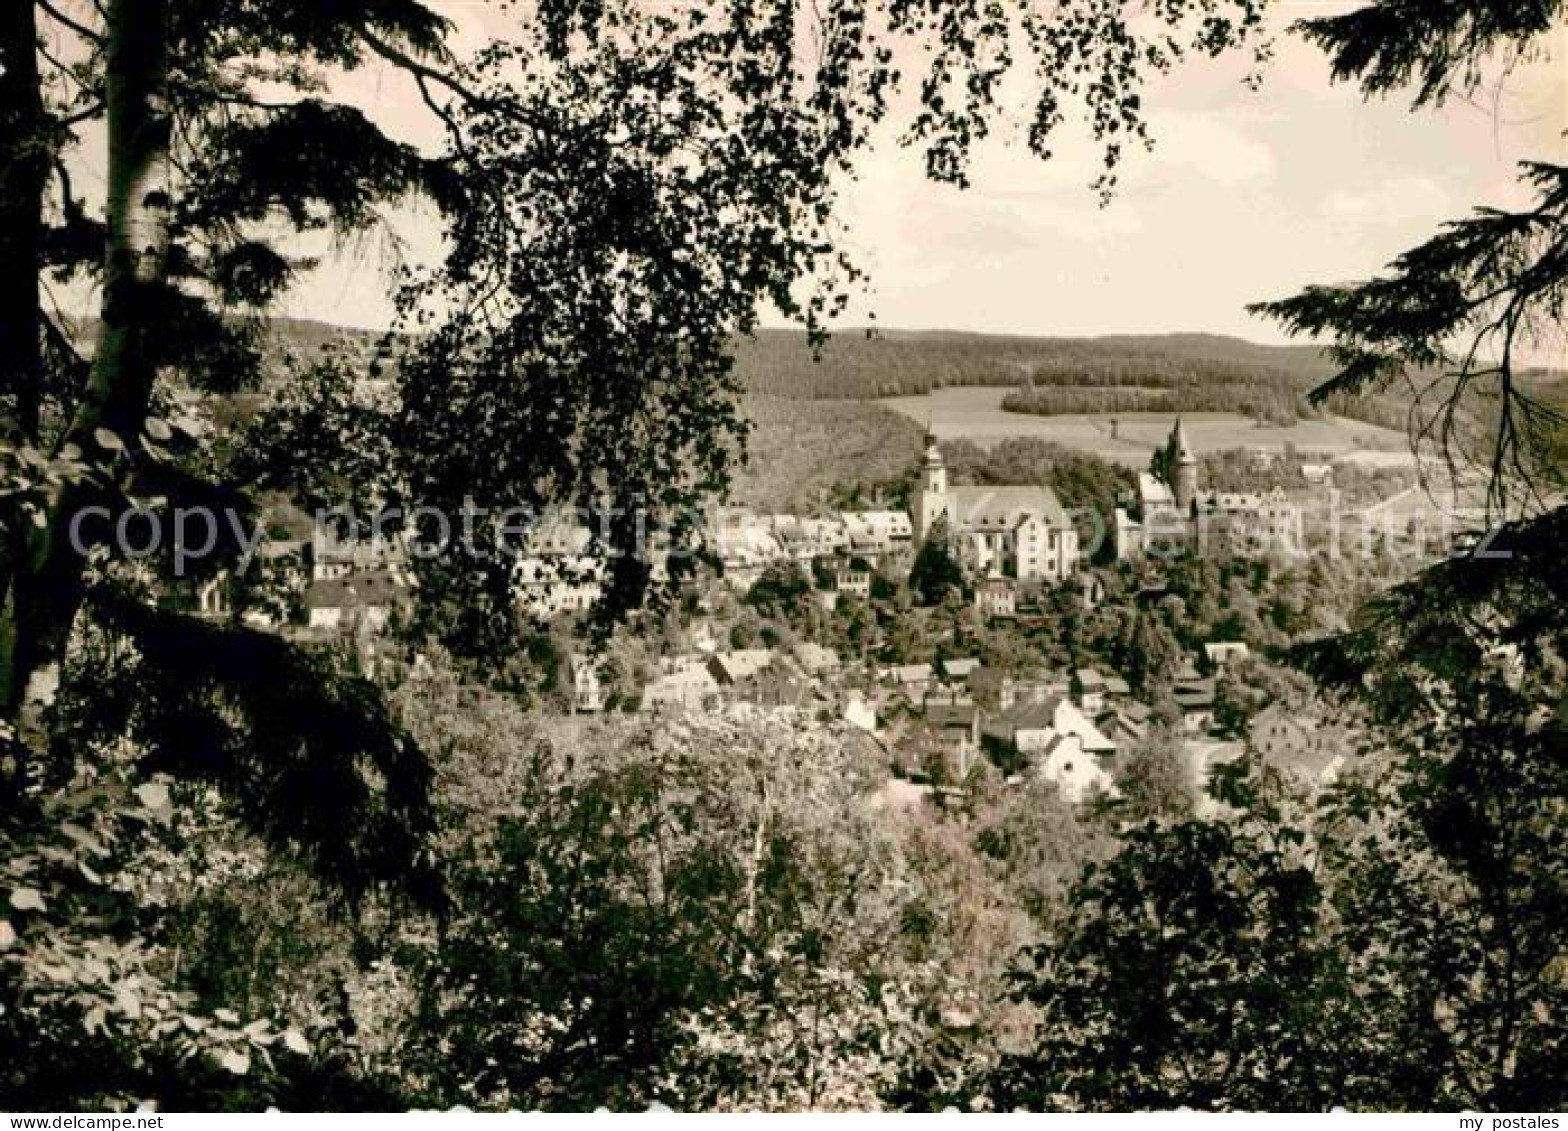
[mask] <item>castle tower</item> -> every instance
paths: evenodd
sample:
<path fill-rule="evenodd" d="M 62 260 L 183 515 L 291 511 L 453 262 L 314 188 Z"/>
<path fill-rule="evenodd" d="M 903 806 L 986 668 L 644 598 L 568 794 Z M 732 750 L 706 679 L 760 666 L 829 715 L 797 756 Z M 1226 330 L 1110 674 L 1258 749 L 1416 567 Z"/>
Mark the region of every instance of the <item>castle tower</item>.
<path fill-rule="evenodd" d="M 920 481 L 916 489 L 915 510 L 915 537 L 917 542 L 924 542 L 937 520 L 947 510 L 947 474 L 943 457 L 934 438 L 928 436 L 928 445 L 921 471 Z"/>
<path fill-rule="evenodd" d="M 1173 454 L 1173 479 L 1172 488 L 1176 505 L 1183 513 L 1190 513 L 1198 496 L 1198 466 L 1180 418 L 1178 416 L 1170 441 Z"/>

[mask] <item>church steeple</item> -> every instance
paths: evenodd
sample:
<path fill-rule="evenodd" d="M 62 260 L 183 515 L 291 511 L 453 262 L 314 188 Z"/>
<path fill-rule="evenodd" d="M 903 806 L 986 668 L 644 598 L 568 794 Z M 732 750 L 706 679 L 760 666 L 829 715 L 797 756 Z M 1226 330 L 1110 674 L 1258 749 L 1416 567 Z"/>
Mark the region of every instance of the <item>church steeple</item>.
<path fill-rule="evenodd" d="M 947 475 L 944 459 L 935 437 L 927 432 L 927 446 L 916 494 L 916 540 L 922 542 L 927 538 L 936 521 L 946 510 Z"/>

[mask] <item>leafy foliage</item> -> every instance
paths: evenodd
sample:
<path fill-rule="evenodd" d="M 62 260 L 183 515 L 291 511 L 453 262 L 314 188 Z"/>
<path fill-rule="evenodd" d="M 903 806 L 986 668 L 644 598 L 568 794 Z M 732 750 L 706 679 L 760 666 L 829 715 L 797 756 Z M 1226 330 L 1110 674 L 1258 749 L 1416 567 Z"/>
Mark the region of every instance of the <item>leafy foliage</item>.
<path fill-rule="evenodd" d="M 1563 8 L 1559 0 L 1536 0 L 1520 4 L 1454 3 L 1432 6 L 1413 0 L 1372 0 L 1346 13 L 1302 20 L 1295 28 L 1330 55 L 1335 80 L 1358 82 L 1369 94 L 1385 94 L 1414 87 L 1413 105 L 1441 104 L 1449 95 L 1472 92 L 1483 80 L 1485 63 L 1504 54 L 1530 52 L 1559 19 Z"/>
<path fill-rule="evenodd" d="M 520 736 L 503 703 L 469 696 L 466 722 L 427 709 L 454 690 L 438 683 L 412 687 L 426 742 L 452 751 L 442 768 L 456 903 L 452 925 L 430 962 L 419 1023 L 420 1056 L 438 1097 L 482 1105 L 645 1106 L 652 1098 L 689 1108 L 876 1107 L 916 1045 L 922 1000 L 941 982 L 932 969 L 901 960 L 901 909 L 918 888 L 887 828 L 864 802 L 874 777 L 849 736 L 812 726 L 796 715 L 736 711 L 651 728 L 641 721 L 611 721 L 547 742 Z M 573 755 L 578 748 L 599 752 L 590 762 Z"/>
<path fill-rule="evenodd" d="M 1073 896 L 1069 916 L 1061 931 L 1037 949 L 1023 991 L 1041 1009 L 1036 1046 L 1013 1066 L 1008 1098 L 1031 1107 L 1146 1109 L 1321 1109 L 1340 1099 L 1336 1083 L 1314 1048 L 1332 1031 L 1324 990 L 1333 970 L 1316 936 L 1322 898 L 1299 835 L 1276 839 L 1265 824 L 1244 819 L 1231 823 L 1185 822 L 1169 826 L 1147 825 L 1126 834 L 1120 853 L 1100 869 L 1091 870 Z"/>
<path fill-rule="evenodd" d="M 1383 873 L 1405 878 L 1426 901 L 1412 911 L 1439 919 L 1444 947 L 1399 930 L 1390 948 L 1414 950 L 1428 967 L 1453 1075 L 1441 1083 L 1448 1094 L 1465 1102 L 1550 1106 L 1558 1094 L 1563 1043 L 1560 1014 L 1568 879 L 1563 852 L 1568 800 L 1568 735 L 1564 732 L 1563 689 L 1568 680 L 1568 636 L 1560 562 L 1568 515 L 1561 508 L 1538 520 L 1505 528 L 1491 552 L 1444 563 L 1370 604 L 1361 622 L 1346 636 L 1303 651 L 1304 662 L 1333 686 L 1349 689 L 1371 710 L 1400 760 L 1373 796 L 1360 798 L 1354 811 L 1364 816 L 1369 805 L 1386 805 L 1399 815 L 1381 839 Z"/>
<path fill-rule="evenodd" d="M 917 552 L 911 567 L 909 578 L 910 589 L 928 606 L 937 606 L 950 599 L 965 600 L 968 589 L 965 571 L 951 549 L 945 516 L 936 522 Z"/>

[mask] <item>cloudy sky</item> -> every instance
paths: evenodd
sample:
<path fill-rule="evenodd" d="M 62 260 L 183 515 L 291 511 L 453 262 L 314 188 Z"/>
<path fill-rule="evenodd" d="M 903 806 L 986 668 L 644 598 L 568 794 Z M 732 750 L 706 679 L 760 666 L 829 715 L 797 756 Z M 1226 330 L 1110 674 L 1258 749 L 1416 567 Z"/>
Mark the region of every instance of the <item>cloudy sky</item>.
<path fill-rule="evenodd" d="M 1399 100 L 1365 104 L 1352 87 L 1332 87 L 1320 53 L 1285 36 L 1260 91 L 1244 88 L 1245 58 L 1191 64 L 1158 85 L 1147 99 L 1157 149 L 1129 158 L 1116 199 L 1103 209 L 1089 186 L 1095 171 L 1093 146 L 1067 130 L 1051 163 L 1032 158 L 1021 145 L 1021 129 L 1002 129 L 978 152 L 971 189 L 962 191 L 925 182 L 918 153 L 899 148 L 894 130 L 862 162 L 858 180 L 845 188 L 843 214 L 853 247 L 874 278 L 874 290 L 852 310 L 846 323 L 905 327 L 1068 335 L 1189 330 L 1280 340 L 1276 328 L 1245 313 L 1246 302 L 1290 294 L 1306 283 L 1361 278 L 1475 204 L 1507 205 L 1521 200 L 1513 173 L 1520 158 L 1562 160 L 1568 103 L 1562 35 L 1551 58 L 1512 75 L 1496 100 L 1413 113 Z M 390 317 L 381 277 L 382 250 L 371 243 L 340 254 L 304 283 L 290 303 L 290 312 L 348 324 L 380 326 Z M 379 117 L 410 124 L 424 116 L 405 77 L 370 68 L 351 77 L 354 98 Z M 457 0 L 440 3 L 471 43 L 486 37 L 486 8 Z M 1331 0 L 1278 0 L 1275 24 L 1329 9 Z M 416 252 L 434 250 L 430 224 L 416 216 L 404 216 L 399 227 Z M 1016 120 L 1022 123 L 1026 90 L 1019 84 Z"/>

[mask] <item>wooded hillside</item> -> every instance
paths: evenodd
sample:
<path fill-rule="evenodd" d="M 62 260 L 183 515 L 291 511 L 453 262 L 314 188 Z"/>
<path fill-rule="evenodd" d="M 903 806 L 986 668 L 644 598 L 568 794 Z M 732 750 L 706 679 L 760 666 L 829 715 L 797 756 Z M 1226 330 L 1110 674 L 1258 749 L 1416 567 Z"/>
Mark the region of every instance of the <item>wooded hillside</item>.
<path fill-rule="evenodd" d="M 1040 338 L 943 332 L 888 331 L 869 337 L 859 330 L 835 335 L 815 358 L 801 333 L 766 329 L 737 348 L 736 368 L 748 391 L 800 398 L 868 398 L 919 394 L 954 386 L 1016 386 L 1020 389 L 1003 403 L 1010 410 L 1043 415 L 1110 412 L 1231 411 L 1285 424 L 1331 412 L 1387 427 L 1404 428 L 1407 406 L 1378 396 L 1333 402 L 1320 411 L 1308 403 L 1308 394 L 1336 373 L 1334 364 L 1315 346 L 1268 346 L 1220 335 L 1180 334 L 1086 338 Z"/>

